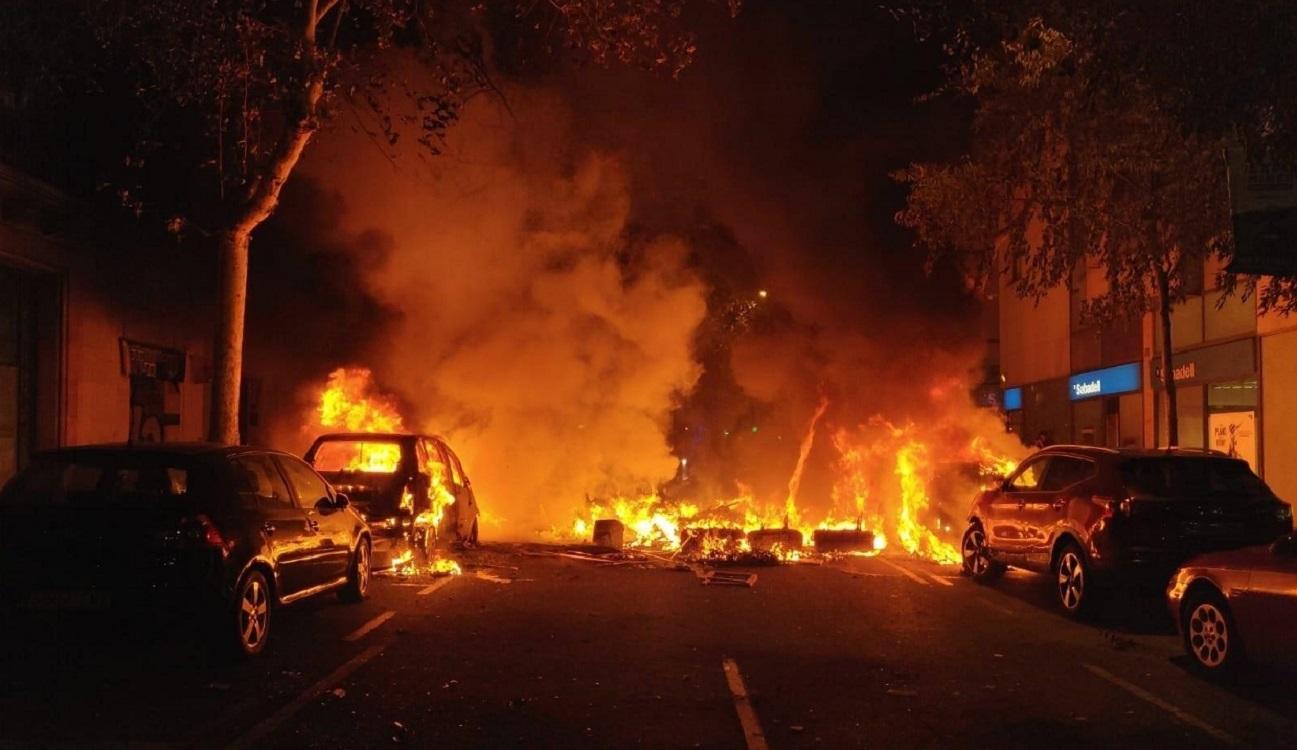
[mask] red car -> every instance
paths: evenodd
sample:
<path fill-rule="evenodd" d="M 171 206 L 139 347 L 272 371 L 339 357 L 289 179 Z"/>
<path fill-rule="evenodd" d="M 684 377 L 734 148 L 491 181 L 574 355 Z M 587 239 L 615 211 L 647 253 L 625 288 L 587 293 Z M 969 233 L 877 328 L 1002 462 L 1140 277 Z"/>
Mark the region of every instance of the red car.
<path fill-rule="evenodd" d="M 1198 667 L 1210 673 L 1225 671 L 1245 659 L 1261 663 L 1297 666 L 1297 536 L 1289 535 L 1267 545 L 1202 555 L 1188 562 L 1177 571 L 1167 591 L 1167 603 L 1183 637 L 1185 649 Z"/>

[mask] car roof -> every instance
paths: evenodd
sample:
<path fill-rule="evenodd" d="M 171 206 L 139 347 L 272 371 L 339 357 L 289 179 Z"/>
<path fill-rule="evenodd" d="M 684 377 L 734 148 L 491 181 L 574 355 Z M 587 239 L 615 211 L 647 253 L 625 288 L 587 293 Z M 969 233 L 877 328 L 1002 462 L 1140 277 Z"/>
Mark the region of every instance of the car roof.
<path fill-rule="evenodd" d="M 352 432 L 342 432 L 324 433 L 318 436 L 314 442 L 319 443 L 329 441 L 358 440 L 382 441 L 387 440 L 396 441 L 420 438 L 435 440 L 445 443 L 445 439 L 439 435 L 424 433 L 398 432 L 376 432 L 354 431 Z"/>
<path fill-rule="evenodd" d="M 1172 448 L 1140 448 L 1126 447 L 1118 449 L 1099 446 L 1059 444 L 1048 446 L 1038 451 L 1037 455 L 1045 455 L 1055 453 L 1080 454 L 1095 457 L 1154 457 L 1158 458 L 1171 457 L 1195 457 L 1228 458 L 1226 453 L 1209 449 L 1187 448 L 1176 447 Z"/>
<path fill-rule="evenodd" d="M 70 446 L 40 451 L 37 455 L 48 457 L 73 456 L 116 456 L 129 455 L 159 457 L 229 457 L 249 453 L 272 453 L 280 455 L 292 455 L 282 451 L 243 445 L 231 445 L 208 442 L 176 442 L 174 443 L 110 443 Z"/>

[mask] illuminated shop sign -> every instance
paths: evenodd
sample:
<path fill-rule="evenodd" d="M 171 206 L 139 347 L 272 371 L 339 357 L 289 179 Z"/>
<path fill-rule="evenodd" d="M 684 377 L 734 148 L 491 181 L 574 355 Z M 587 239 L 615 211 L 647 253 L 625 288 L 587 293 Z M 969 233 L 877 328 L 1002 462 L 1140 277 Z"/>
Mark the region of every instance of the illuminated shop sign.
<path fill-rule="evenodd" d="M 1018 410 L 1022 408 L 1022 389 L 1018 387 L 1004 389 L 1002 399 L 1003 409 L 1007 411 Z"/>
<path fill-rule="evenodd" d="M 1139 363 L 1131 363 L 1077 374 L 1070 377 L 1068 383 L 1070 400 L 1081 400 L 1096 397 L 1139 391 L 1141 387 L 1141 375 Z"/>

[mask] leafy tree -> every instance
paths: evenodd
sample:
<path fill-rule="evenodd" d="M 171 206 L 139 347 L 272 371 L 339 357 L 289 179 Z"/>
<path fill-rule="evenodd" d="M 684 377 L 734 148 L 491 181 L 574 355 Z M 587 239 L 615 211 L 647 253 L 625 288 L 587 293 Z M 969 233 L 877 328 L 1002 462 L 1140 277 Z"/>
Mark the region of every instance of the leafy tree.
<path fill-rule="evenodd" d="M 23 20 L 0 34 L 0 62 L 35 72 L 62 87 L 79 74 L 81 88 L 132 99 L 116 111 L 129 110 L 135 127 L 122 159 L 130 176 L 114 186 L 122 203 L 138 213 L 159 213 L 173 231 L 211 235 L 218 247 L 220 290 L 213 388 L 212 439 L 237 443 L 248 255 L 252 234 L 274 213 L 282 190 L 316 135 L 340 110 L 366 108 L 372 134 L 389 147 L 407 132 L 432 154 L 468 96 L 496 90 L 491 70 L 560 49 L 596 64 L 621 63 L 676 75 L 690 63 L 696 47 L 686 19 L 690 7 L 722 0 L 231 0 L 15 0 L 14 17 Z M 102 53 L 94 65 L 71 70 L 57 63 L 72 50 L 83 59 L 86 40 Z M 68 45 L 46 44 L 53 29 Z M 740 0 L 728 0 L 729 11 L 736 14 Z M 406 76 L 411 58 L 421 70 Z M 65 31 L 74 27 L 85 31 L 84 38 Z"/>
<path fill-rule="evenodd" d="M 1229 213 L 1224 171 L 1218 140 L 1183 130 L 1147 84 L 1134 77 L 1095 71 L 1096 58 L 1067 35 L 1036 17 L 1023 25 L 1016 36 L 971 51 L 951 79 L 951 89 L 975 101 L 969 155 L 947 164 L 914 164 L 894 175 L 911 191 L 897 221 L 915 231 L 917 244 L 927 249 L 932 259 L 955 256 L 972 278 L 985 284 L 1003 273 L 1018 296 L 1038 299 L 1069 280 L 1079 264 L 1089 262 L 1103 269 L 1107 289 L 1087 302 L 1083 313 L 1096 322 L 1156 312 L 1162 333 L 1162 378 L 1168 398 L 1168 440 L 1178 444 L 1175 391 L 1171 363 L 1171 309 L 1192 291 L 1206 259 L 1227 253 Z"/>

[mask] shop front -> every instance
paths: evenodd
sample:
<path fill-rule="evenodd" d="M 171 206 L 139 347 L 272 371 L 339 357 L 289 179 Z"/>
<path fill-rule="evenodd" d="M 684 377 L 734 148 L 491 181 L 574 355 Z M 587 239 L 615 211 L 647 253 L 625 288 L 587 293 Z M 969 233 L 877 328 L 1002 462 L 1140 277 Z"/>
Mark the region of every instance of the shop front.
<path fill-rule="evenodd" d="M 1172 371 L 1176 389 L 1179 445 L 1188 448 L 1210 448 L 1247 460 L 1254 470 L 1259 471 L 1260 398 L 1256 338 L 1250 337 L 1229 342 L 1186 350 L 1173 355 Z M 1152 367 L 1157 413 L 1157 446 L 1167 445 L 1167 400 L 1163 387 L 1160 363 L 1155 360 Z"/>
<path fill-rule="evenodd" d="M 1068 378 L 1068 392 L 1072 413 L 1072 439 L 1076 444 L 1102 446 L 1114 448 L 1139 446 L 1142 441 L 1143 406 L 1141 393 L 1143 380 L 1140 363 L 1132 362 L 1109 367 L 1077 373 Z"/>

